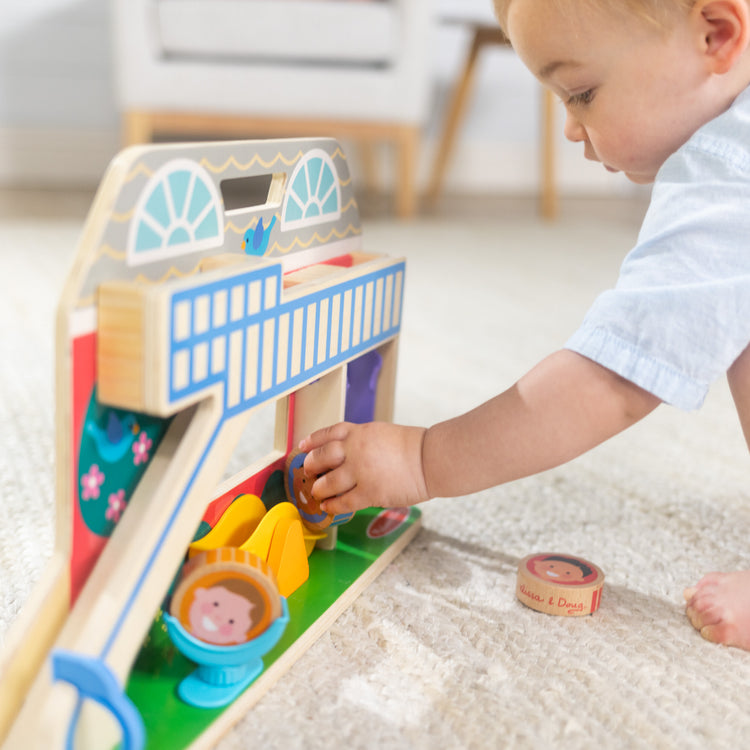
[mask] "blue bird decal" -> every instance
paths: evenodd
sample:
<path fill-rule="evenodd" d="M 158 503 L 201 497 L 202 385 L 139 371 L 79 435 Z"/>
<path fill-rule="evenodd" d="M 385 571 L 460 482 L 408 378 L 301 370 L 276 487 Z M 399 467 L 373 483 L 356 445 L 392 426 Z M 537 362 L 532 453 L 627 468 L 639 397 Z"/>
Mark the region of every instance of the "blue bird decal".
<path fill-rule="evenodd" d="M 140 431 L 136 418 L 133 414 L 126 414 L 120 419 L 114 411 L 109 411 L 106 427 L 102 428 L 94 422 L 87 422 L 86 431 L 93 437 L 99 456 L 108 463 L 114 463 L 123 457 L 132 444 L 135 436 Z"/>
<path fill-rule="evenodd" d="M 276 221 L 276 217 L 274 214 L 268 227 L 264 227 L 263 218 L 260 217 L 254 229 L 248 229 L 245 234 L 241 246 L 246 254 L 259 256 L 264 254 L 268 246 L 271 231 Z"/>

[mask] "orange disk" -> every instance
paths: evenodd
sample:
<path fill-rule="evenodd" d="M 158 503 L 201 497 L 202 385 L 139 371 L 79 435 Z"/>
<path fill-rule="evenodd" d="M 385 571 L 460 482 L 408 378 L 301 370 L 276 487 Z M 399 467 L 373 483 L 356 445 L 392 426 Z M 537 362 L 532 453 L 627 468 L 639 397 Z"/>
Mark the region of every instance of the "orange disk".
<path fill-rule="evenodd" d="M 314 480 L 307 478 L 302 467 L 306 454 L 296 450 L 290 453 L 286 460 L 284 475 L 284 484 L 288 500 L 297 507 L 304 525 L 308 528 L 315 531 L 322 531 L 329 527 L 334 517 L 322 511 L 320 507 L 320 502 L 313 497 L 310 489 Z"/>
<path fill-rule="evenodd" d="M 200 640 L 217 645 L 233 645 L 246 642 L 260 635 L 282 613 L 281 600 L 273 571 L 258 556 L 235 547 L 220 547 L 197 554 L 186 563 L 172 599 L 170 612 L 188 632 Z"/>
<path fill-rule="evenodd" d="M 595 564 L 576 556 L 556 553 L 543 553 L 530 555 L 521 560 L 518 566 L 516 595 L 519 600 L 528 607 L 544 613 L 562 616 L 581 616 L 591 614 L 597 610 L 600 604 L 604 579 L 604 574 Z"/>

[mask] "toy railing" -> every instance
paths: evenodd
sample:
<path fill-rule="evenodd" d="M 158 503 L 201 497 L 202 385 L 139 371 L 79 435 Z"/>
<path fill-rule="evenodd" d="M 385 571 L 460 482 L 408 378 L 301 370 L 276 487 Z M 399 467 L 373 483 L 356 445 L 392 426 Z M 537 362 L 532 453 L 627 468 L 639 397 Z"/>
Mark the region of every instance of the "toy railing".
<path fill-rule="evenodd" d="M 100 400 L 113 405 L 168 416 L 205 397 L 206 391 L 221 385 L 225 418 L 235 415 L 296 388 L 336 366 L 391 338 L 399 330 L 404 272 L 404 262 L 362 256 L 366 264 L 346 269 L 331 266 L 310 293 L 308 285 L 282 290 L 282 271 L 280 263 L 243 263 L 205 273 L 195 278 L 158 287 L 118 282 L 103 284 L 99 292 L 99 334 L 106 347 L 100 346 L 98 362 Z M 137 349 L 125 343 L 134 339 L 141 342 Z"/>

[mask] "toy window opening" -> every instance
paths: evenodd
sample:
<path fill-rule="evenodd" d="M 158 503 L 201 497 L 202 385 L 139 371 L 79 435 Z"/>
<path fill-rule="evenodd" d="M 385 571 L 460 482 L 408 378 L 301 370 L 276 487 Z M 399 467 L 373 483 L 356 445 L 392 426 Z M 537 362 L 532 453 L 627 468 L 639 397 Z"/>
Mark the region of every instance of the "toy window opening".
<path fill-rule="evenodd" d="M 228 179 L 221 181 L 220 187 L 226 212 L 275 205 L 279 205 L 283 199 L 286 174 L 281 172 L 279 173 L 256 175 L 245 177 Z"/>

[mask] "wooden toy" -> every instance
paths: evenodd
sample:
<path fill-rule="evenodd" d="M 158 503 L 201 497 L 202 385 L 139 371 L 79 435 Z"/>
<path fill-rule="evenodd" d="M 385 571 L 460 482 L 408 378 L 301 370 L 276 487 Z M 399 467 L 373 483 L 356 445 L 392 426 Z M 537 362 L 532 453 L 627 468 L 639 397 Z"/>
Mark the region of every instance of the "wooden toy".
<path fill-rule="evenodd" d="M 194 556 L 183 568 L 179 583 L 172 597 L 170 612 L 193 636 L 208 643 L 227 645 L 245 642 L 263 633 L 281 613 L 281 601 L 275 577 L 269 566 L 258 556 L 241 548 L 221 547 Z"/>
<path fill-rule="evenodd" d="M 516 595 L 521 602 L 531 608 L 544 613 L 563 616 L 581 616 L 591 614 L 599 608 L 604 580 L 604 574 L 595 564 L 576 556 L 554 553 L 537 553 L 523 558 L 518 566 Z"/>
<path fill-rule="evenodd" d="M 9 633 L 0 660 L 0 740 L 5 748 L 134 748 L 208 747 L 268 689 L 417 532 L 420 511 L 363 511 L 341 528 L 333 550 L 313 549 L 318 535 L 303 532 L 283 493 L 285 459 L 304 434 L 342 419 L 346 409 L 348 364 L 377 351 L 380 372 L 368 381 L 374 419 L 391 419 L 405 269 L 404 260 L 363 252 L 361 226 L 344 153 L 331 139 L 282 140 L 162 145 L 128 148 L 113 161 L 97 193 L 61 296 L 57 319 L 57 535 L 53 558 L 31 599 Z M 262 552 L 260 567 L 276 572 L 283 595 L 266 630 L 245 643 L 218 645 L 198 640 L 163 610 L 192 543 L 208 537 L 227 513 L 228 537 L 245 536 L 242 554 Z M 263 404 L 275 405 L 275 429 L 269 444 L 254 446 L 247 467 L 223 481 L 225 467 Z M 232 682 L 229 692 L 209 699 L 220 711 L 205 711 L 189 686 L 193 672 L 201 683 Z M 227 678 L 228 668 L 244 675 L 237 683 Z M 232 665 L 212 663 L 231 654 Z M 235 518 L 255 506 L 239 526 Z M 203 664 L 206 650 L 219 650 Z"/>
<path fill-rule="evenodd" d="M 311 491 L 313 480 L 305 475 L 303 466 L 306 454 L 294 450 L 286 459 L 284 479 L 286 492 L 290 502 L 294 504 L 299 512 L 305 526 L 312 531 L 321 531 L 338 526 L 349 521 L 353 517 L 353 513 L 337 514 L 325 513 L 320 506 L 320 501 L 314 498 Z"/>

